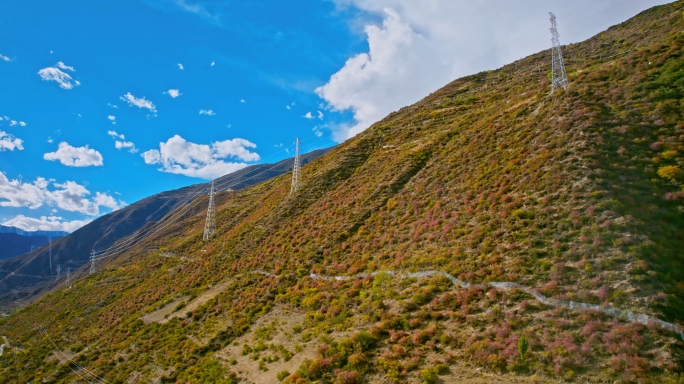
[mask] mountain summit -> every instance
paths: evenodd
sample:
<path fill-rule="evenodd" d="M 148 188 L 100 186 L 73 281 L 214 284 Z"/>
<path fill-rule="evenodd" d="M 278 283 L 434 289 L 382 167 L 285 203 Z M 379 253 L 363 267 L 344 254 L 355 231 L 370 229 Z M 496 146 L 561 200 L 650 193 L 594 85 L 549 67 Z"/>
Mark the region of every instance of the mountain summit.
<path fill-rule="evenodd" d="M 418 103 L 398 111 L 302 168 L 300 188 L 290 197 L 290 173 L 242 190 L 216 195 L 217 237 L 202 242 L 206 198 L 165 228 L 120 255 L 98 260 L 94 272 L 55 287 L 51 293 L 0 322 L 0 333 L 17 352 L 0 370 L 7 381 L 68 382 L 79 379 L 97 382 L 288 383 L 427 382 L 678 382 L 682 367 L 684 304 L 684 169 L 684 17 L 684 3 L 678 2 L 649 10 L 582 43 L 563 47 L 570 88 L 549 93 L 550 52 L 541 52 L 504 67 L 455 80 Z"/>

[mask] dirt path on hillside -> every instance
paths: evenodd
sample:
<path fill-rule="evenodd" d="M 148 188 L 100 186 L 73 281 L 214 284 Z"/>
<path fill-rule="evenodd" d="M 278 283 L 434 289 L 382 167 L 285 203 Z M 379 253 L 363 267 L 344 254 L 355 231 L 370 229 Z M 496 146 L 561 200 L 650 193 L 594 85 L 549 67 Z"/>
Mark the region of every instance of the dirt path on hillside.
<path fill-rule="evenodd" d="M 179 304 L 189 299 L 189 296 L 184 296 L 174 300 L 160 309 L 156 311 L 150 313 L 140 318 L 145 324 L 149 324 L 155 322 L 161 322 L 165 320 L 169 315 L 171 315 Z"/>
<path fill-rule="evenodd" d="M 184 317 L 185 313 L 191 312 L 203 305 L 224 291 L 230 284 L 234 280 L 231 278 L 229 278 L 213 286 L 201 294 L 196 298 L 188 303 L 185 307 L 171 314 L 166 318 L 161 320 L 160 323 L 165 323 L 175 317 Z"/>

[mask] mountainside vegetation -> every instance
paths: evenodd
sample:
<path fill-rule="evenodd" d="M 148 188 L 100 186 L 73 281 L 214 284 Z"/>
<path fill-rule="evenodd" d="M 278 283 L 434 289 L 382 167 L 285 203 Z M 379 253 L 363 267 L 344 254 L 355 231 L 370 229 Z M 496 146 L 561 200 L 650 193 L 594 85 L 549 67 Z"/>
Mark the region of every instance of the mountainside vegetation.
<path fill-rule="evenodd" d="M 50 250 L 46 243 L 48 238 L 41 243 L 24 244 L 24 248 L 10 247 L 10 238 L 4 239 L 4 234 L 0 233 L 0 244 L 6 245 L 6 249 L 0 250 L 0 260 L 4 253 L 14 252 L 11 256 L 21 255 L 10 260 L 0 261 L 0 309 L 11 307 L 16 300 L 34 300 L 55 286 L 56 266 L 61 265 L 63 272 L 68 269 L 75 270 L 87 264 L 93 250 L 98 251 L 115 247 L 121 249 L 138 239 L 167 219 L 168 215 L 173 215 L 196 197 L 208 190 L 208 183 L 203 183 L 157 194 L 103 216 L 86 225 L 71 234 L 61 233 L 64 237 L 52 243 L 52 264 L 49 259 Z M 242 189 L 285 173 L 292 169 L 293 159 L 289 158 L 273 164 L 260 164 L 251 166 L 216 179 L 217 188 L 235 190 Z M 309 152 L 301 156 L 304 164 L 328 152 L 329 147 Z M 44 245 L 32 251 L 30 245 Z"/>
<path fill-rule="evenodd" d="M 620 308 L 683 326 L 684 320 L 684 2 L 653 8 L 584 42 L 563 47 L 570 87 L 550 93 L 550 54 L 547 50 L 498 69 L 458 79 L 412 106 L 403 108 L 303 167 L 300 190 L 290 196 L 290 173 L 245 189 L 217 194 L 217 236 L 202 242 L 207 197 L 174 224 L 121 255 L 100 261 L 96 272 L 60 285 L 40 300 L 0 320 L 0 336 L 5 336 L 5 354 L 0 357 L 0 381 L 11 382 L 226 383 L 499 382 L 635 382 L 680 383 L 684 357 L 684 342 L 675 329 L 591 309 L 554 307 L 517 288 L 497 289 L 493 282 L 515 282 L 553 299 Z M 419 271 L 440 271 L 471 285 L 463 288 L 441 273 L 420 275 Z"/>

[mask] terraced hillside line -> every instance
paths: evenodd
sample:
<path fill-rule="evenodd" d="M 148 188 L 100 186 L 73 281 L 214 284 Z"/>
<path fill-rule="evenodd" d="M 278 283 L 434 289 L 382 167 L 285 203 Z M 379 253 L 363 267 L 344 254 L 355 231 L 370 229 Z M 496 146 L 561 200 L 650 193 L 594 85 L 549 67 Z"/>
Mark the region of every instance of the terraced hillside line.
<path fill-rule="evenodd" d="M 161 308 L 140 318 L 145 324 L 149 324 L 155 322 L 163 324 L 175 317 L 182 317 L 186 312 L 191 312 L 198 308 L 224 291 L 233 280 L 233 278 L 228 278 L 204 292 L 199 296 L 180 309 L 176 310 L 177 306 L 191 297 L 187 296 L 183 296 L 175 299 Z M 279 278 L 275 275 L 261 270 L 253 270 L 246 273 L 257 274 L 272 278 Z"/>
<path fill-rule="evenodd" d="M 203 305 L 224 291 L 233 280 L 231 277 L 205 291 L 196 298 L 190 302 L 183 308 L 173 313 L 166 318 L 159 322 L 163 324 L 175 317 L 180 317 L 186 313 L 191 312 Z"/>
<path fill-rule="evenodd" d="M 140 318 L 145 324 L 149 324 L 155 322 L 161 322 L 165 320 L 168 316 L 175 312 L 176 307 L 181 303 L 189 299 L 189 296 L 183 296 L 172 301 L 161 308 Z"/>
<path fill-rule="evenodd" d="M 350 276 L 327 276 L 314 274 L 310 274 L 311 279 L 320 279 L 328 281 L 337 280 L 343 281 L 375 276 L 382 273 L 386 274 L 393 277 L 406 278 L 422 278 L 442 275 L 447 278 L 455 285 L 465 289 L 476 287 L 486 288 L 487 286 L 502 290 L 518 289 L 530 295 L 544 304 L 557 308 L 566 308 L 574 310 L 585 309 L 596 310 L 607 315 L 631 322 L 637 322 L 645 325 L 654 324 L 664 329 L 677 333 L 684 342 L 684 331 L 677 325 L 640 313 L 608 306 L 603 306 L 573 301 L 561 300 L 550 298 L 538 292 L 533 289 L 518 283 L 512 282 L 489 282 L 481 284 L 470 284 L 460 280 L 446 272 L 441 271 L 427 270 L 413 273 L 403 274 L 392 271 L 381 271 L 369 273 L 361 273 Z"/>

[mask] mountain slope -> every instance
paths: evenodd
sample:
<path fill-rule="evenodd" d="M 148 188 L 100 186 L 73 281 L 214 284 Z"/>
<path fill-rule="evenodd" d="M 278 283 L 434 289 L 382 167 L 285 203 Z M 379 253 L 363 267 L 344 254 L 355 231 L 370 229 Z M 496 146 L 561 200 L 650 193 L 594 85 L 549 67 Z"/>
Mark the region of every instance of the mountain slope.
<path fill-rule="evenodd" d="M 27 252 L 48 242 L 49 238 L 45 236 L 24 236 L 14 233 L 0 233 L 0 244 L 2 244 L 2 248 L 0 251 L 0 260 L 10 258 Z"/>
<path fill-rule="evenodd" d="M 48 246 L 45 246 L 23 255 L 0 263 L 0 302 L 11 303 L 20 298 L 29 298 L 34 295 L 42 293 L 56 277 L 56 267 L 59 263 L 64 271 L 68 268 L 74 270 L 87 264 L 92 250 L 108 249 L 129 236 L 133 236 L 141 230 L 153 225 L 167 215 L 190 201 L 208 188 L 208 184 L 198 184 L 176 190 L 162 192 L 101 217 L 63 238 L 52 242 L 53 269 L 50 270 Z M 287 172 L 292 168 L 293 159 L 289 158 L 274 164 L 264 164 L 254 165 L 214 180 L 218 188 L 238 190 L 264 181 Z M 310 152 L 301 156 L 302 163 L 305 164 L 328 152 L 327 148 Z"/>
<path fill-rule="evenodd" d="M 585 42 L 564 47 L 571 88 L 549 94 L 549 52 L 542 52 L 497 70 L 458 79 L 418 103 L 398 111 L 303 168 L 301 188 L 291 197 L 288 174 L 243 190 L 221 193 L 217 198 L 217 238 L 202 242 L 203 203 L 185 213 L 182 219 L 119 256 L 101 260 L 97 272 L 62 287 L 0 322 L 0 335 L 7 335 L 10 345 L 27 351 L 2 367 L 3 377 L 66 382 L 78 378 L 116 382 L 289 382 L 474 382 L 481 374 L 489 382 L 679 382 L 684 346 L 676 328 L 645 318 L 658 318 L 681 326 L 684 319 L 683 157 L 684 43 L 684 2 L 654 8 Z M 563 303 L 599 304 L 599 310 Z"/>

